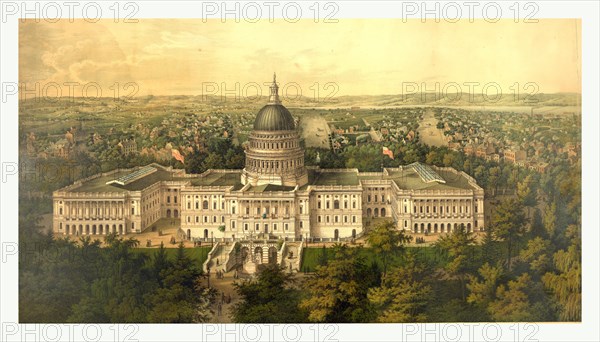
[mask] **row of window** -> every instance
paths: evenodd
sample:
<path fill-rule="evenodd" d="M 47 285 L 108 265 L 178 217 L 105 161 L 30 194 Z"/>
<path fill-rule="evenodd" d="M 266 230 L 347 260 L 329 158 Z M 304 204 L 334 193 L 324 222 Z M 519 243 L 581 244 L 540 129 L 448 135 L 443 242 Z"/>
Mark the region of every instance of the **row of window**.
<path fill-rule="evenodd" d="M 347 215 L 339 216 L 341 215 L 334 215 L 333 218 L 333 223 L 341 223 L 340 219 L 343 218 L 343 223 L 348 223 L 349 221 L 349 216 Z M 330 222 L 332 215 L 321 215 L 317 216 L 317 221 L 318 223 L 322 223 L 324 217 L 326 223 L 330 223 Z M 351 220 L 353 224 L 357 222 L 357 217 L 355 216 L 351 216 Z"/>
<path fill-rule="evenodd" d="M 112 226 L 108 224 L 104 225 L 100 224 L 100 225 L 70 225 L 67 224 L 65 227 L 65 234 L 69 235 L 73 234 L 74 235 L 95 235 L 99 234 L 102 235 L 106 235 L 111 233 L 125 234 L 123 223 L 118 225 L 114 224 Z M 61 222 L 58 229 L 62 231 L 63 227 Z M 134 230 L 135 226 L 133 222 L 131 224 L 131 229 Z"/>
<path fill-rule="evenodd" d="M 218 217 L 216 216 L 212 216 L 212 221 L 210 216 L 194 216 L 194 222 L 199 224 L 201 219 L 203 223 L 217 223 L 218 221 Z M 186 220 L 188 224 L 189 223 L 192 223 L 192 216 L 187 216 Z M 225 222 L 225 216 L 220 216 L 220 221 L 221 223 Z"/>
<path fill-rule="evenodd" d="M 367 202 L 372 202 L 372 198 L 373 200 L 373 202 L 377 203 L 380 198 L 380 202 L 385 202 L 385 195 L 379 195 L 381 196 L 375 195 L 373 195 L 373 198 L 371 195 L 367 195 Z"/>
<path fill-rule="evenodd" d="M 436 214 L 439 212 L 439 214 L 444 214 L 444 207 L 447 213 L 453 213 L 453 214 L 457 213 L 457 207 L 458 209 L 458 213 L 469 213 L 470 206 L 449 206 L 443 207 L 445 206 L 439 206 L 439 211 L 438 210 L 438 206 L 416 206 L 415 204 L 413 213 L 430 213 L 430 207 L 432 213 Z M 408 207 L 404 204 L 404 213 L 408 213 Z M 475 213 L 479 212 L 478 211 L 478 206 L 474 206 Z"/>
<path fill-rule="evenodd" d="M 246 165 L 254 169 L 289 169 L 297 167 L 304 165 L 303 158 L 296 159 L 283 161 L 270 161 L 258 160 L 251 158 L 247 158 Z"/>
<path fill-rule="evenodd" d="M 325 195 L 323 196 L 321 195 L 316 196 L 320 199 L 323 197 L 328 198 L 332 197 L 337 198 L 341 197 L 338 195 L 332 196 L 334 195 Z M 343 199 L 344 197 L 345 199 L 349 197 L 349 195 L 343 195 Z M 356 194 L 354 194 L 350 196 L 353 198 L 356 198 Z"/>
<path fill-rule="evenodd" d="M 271 226 L 267 223 L 266 222 L 263 226 L 264 232 L 269 232 L 269 229 L 272 227 L 273 232 L 274 231 L 278 231 L 278 224 L 274 222 Z M 262 224 L 256 223 L 254 226 L 255 231 L 260 231 L 261 225 Z M 289 230 L 289 224 L 284 222 L 283 227 L 284 225 L 284 230 L 287 231 Z M 249 229 L 249 224 L 245 222 L 244 227 L 244 231 L 248 231 Z M 231 221 L 231 229 L 233 230 L 237 229 L 235 227 L 235 221 Z M 302 220 L 300 223 L 300 227 L 302 228 Z"/>
<path fill-rule="evenodd" d="M 209 209 L 209 202 L 208 200 L 204 200 L 203 202 L 202 200 L 202 209 L 206 210 Z M 213 201 L 213 210 L 217 210 L 219 204 L 215 201 Z M 196 201 L 194 204 L 195 209 L 200 209 L 200 202 Z M 192 209 L 192 202 L 188 201 L 187 204 L 187 209 Z M 223 200 L 221 203 L 221 210 L 225 210 L 225 203 Z M 233 213 L 235 213 L 235 207 L 232 207 Z"/>
<path fill-rule="evenodd" d="M 340 209 L 340 201 L 338 200 L 334 200 L 333 203 L 333 209 Z M 325 204 L 325 209 L 330 209 L 330 201 L 326 199 Z M 317 207 L 318 209 L 322 209 L 322 201 L 318 201 L 317 203 Z M 343 207 L 344 209 L 348 209 L 348 201 L 344 201 L 343 203 Z M 356 201 L 352 201 L 352 209 L 356 209 L 357 205 Z"/>
<path fill-rule="evenodd" d="M 281 149 L 294 148 L 299 147 L 298 141 L 296 140 L 281 142 L 266 142 L 254 140 L 251 140 L 251 147 L 259 149 Z"/>

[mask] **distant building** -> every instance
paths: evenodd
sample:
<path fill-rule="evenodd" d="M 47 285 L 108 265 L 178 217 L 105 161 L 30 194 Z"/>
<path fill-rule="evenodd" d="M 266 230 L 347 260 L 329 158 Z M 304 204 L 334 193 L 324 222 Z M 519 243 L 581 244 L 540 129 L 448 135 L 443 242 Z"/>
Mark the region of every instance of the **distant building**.
<path fill-rule="evenodd" d="M 126 139 L 126 140 L 119 142 L 118 146 L 120 150 L 123 155 L 128 155 L 137 153 L 137 144 L 134 139 Z"/>
<path fill-rule="evenodd" d="M 526 156 L 526 151 L 522 150 L 505 150 L 504 153 L 504 157 L 505 161 L 515 164 L 519 164 L 519 162 L 522 162 L 526 160 L 527 154 Z"/>
<path fill-rule="evenodd" d="M 476 152 L 476 156 L 480 158 L 485 158 L 489 155 L 495 154 L 496 150 L 496 149 L 493 144 L 487 143 L 489 144 L 480 144 L 477 148 Z"/>
<path fill-rule="evenodd" d="M 470 156 L 474 156 L 476 152 L 476 149 L 474 145 L 472 144 L 467 144 L 464 148 L 464 152 L 465 154 Z"/>

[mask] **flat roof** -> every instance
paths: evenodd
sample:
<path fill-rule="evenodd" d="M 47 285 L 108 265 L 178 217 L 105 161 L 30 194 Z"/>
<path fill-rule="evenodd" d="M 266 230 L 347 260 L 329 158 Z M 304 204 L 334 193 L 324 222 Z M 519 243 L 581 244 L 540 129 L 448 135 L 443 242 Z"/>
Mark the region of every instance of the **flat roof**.
<path fill-rule="evenodd" d="M 234 186 L 234 188 L 240 189 L 242 188 L 241 179 L 241 170 L 233 172 L 216 172 L 212 170 L 204 177 L 196 177 L 190 178 L 192 186 Z"/>
<path fill-rule="evenodd" d="M 389 175 L 384 178 L 393 180 L 401 189 L 426 190 L 436 190 L 457 189 L 474 190 L 475 188 L 469 182 L 467 178 L 460 174 L 457 174 L 451 171 L 447 171 L 437 170 L 437 175 L 445 181 L 445 183 L 439 183 L 434 181 L 426 183 L 416 171 L 412 168 L 407 168 L 403 170 L 389 170 L 388 168 Z"/>
<path fill-rule="evenodd" d="M 267 184 L 263 185 L 255 186 L 251 186 L 245 191 L 250 192 L 258 192 L 256 193 L 275 191 L 283 192 L 287 192 L 291 191 L 295 189 L 295 187 L 289 186 L 285 186 L 270 184 Z"/>
<path fill-rule="evenodd" d="M 172 172 L 157 168 L 155 172 L 151 173 L 124 185 L 116 184 L 118 183 L 107 184 L 105 183 L 113 181 L 126 176 L 132 173 L 131 171 L 121 171 L 106 175 L 101 176 L 88 181 L 83 182 L 80 186 L 70 189 L 73 192 L 112 192 L 135 191 L 140 191 L 157 182 L 171 180 L 176 181 L 187 180 L 190 178 L 176 177 L 173 172 Z"/>
<path fill-rule="evenodd" d="M 358 174 L 356 171 L 351 171 L 351 169 L 348 171 L 338 170 L 340 171 L 326 170 L 319 170 L 309 169 L 309 185 L 313 185 L 318 186 L 323 185 L 332 186 L 330 185 L 351 186 L 357 186 L 360 184 Z"/>
<path fill-rule="evenodd" d="M 412 167 L 406 166 L 402 169 L 387 168 L 388 175 L 373 173 L 358 173 L 355 169 L 325 170 L 308 168 L 307 172 L 309 180 L 307 184 L 298 189 L 305 190 L 309 186 L 359 186 L 362 180 L 390 180 L 395 182 L 400 189 L 429 190 L 462 189 L 471 190 L 476 189 L 463 174 L 439 169 L 432 169 L 437 177 L 445 182 L 431 181 L 426 183 L 420 173 Z M 129 175 L 138 170 L 119 171 L 108 175 L 104 175 L 85 181 L 80 185 L 66 190 L 72 192 L 111 192 L 140 191 L 160 181 L 173 181 L 190 182 L 192 186 L 212 186 L 233 187 L 234 192 L 243 189 L 241 181 L 242 170 L 230 170 L 223 172 L 212 170 L 204 174 L 204 176 L 196 175 L 179 176 L 175 173 L 156 166 L 156 171 L 145 175 L 124 185 L 110 182 Z M 265 185 L 249 187 L 247 191 L 257 192 L 276 191 L 292 191 L 294 187 L 269 184 Z"/>

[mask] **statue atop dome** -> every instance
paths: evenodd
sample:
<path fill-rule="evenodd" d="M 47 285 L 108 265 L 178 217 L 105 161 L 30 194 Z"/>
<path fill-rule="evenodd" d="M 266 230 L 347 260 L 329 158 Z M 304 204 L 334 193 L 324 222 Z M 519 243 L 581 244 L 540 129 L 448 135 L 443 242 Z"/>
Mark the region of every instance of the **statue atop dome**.
<path fill-rule="evenodd" d="M 273 81 L 270 87 L 270 95 L 268 104 L 281 104 L 278 93 L 278 86 L 276 80 L 276 75 L 274 72 L 273 77 Z"/>

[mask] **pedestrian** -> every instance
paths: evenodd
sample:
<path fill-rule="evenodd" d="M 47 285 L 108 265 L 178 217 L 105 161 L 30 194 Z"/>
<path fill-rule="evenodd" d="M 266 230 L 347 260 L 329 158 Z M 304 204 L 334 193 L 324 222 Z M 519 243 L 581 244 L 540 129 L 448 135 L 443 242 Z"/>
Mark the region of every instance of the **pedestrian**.
<path fill-rule="evenodd" d="M 217 312 L 218 316 L 221 316 L 222 308 L 222 306 L 220 302 L 217 307 Z"/>

